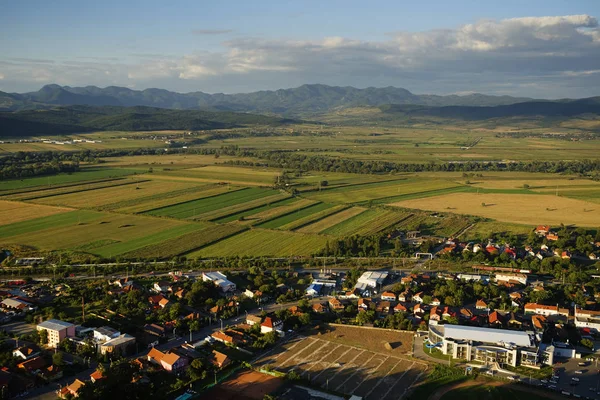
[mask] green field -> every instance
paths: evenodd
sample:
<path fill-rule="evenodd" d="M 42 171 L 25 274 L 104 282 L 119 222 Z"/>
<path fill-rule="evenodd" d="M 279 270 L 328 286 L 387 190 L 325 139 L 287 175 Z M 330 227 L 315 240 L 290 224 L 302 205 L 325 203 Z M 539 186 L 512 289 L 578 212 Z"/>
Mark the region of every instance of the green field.
<path fill-rule="evenodd" d="M 186 254 L 222 239 L 229 237 L 238 233 L 245 229 L 244 227 L 232 225 L 210 225 L 202 229 L 176 237 L 171 237 L 159 243 L 151 244 L 127 253 L 122 256 L 128 258 L 168 259 L 174 256 Z"/>
<path fill-rule="evenodd" d="M 199 218 L 204 214 L 213 211 L 222 209 L 231 206 L 266 197 L 279 193 L 276 191 L 267 189 L 255 188 L 245 188 L 206 198 L 186 202 L 156 209 L 147 212 L 147 214 L 155 216 L 165 216 L 173 218 L 184 219 L 188 218 L 193 219 Z"/>
<path fill-rule="evenodd" d="M 293 223 L 298 220 L 305 218 L 328 209 L 334 207 L 334 205 L 325 203 L 318 203 L 281 216 L 257 225 L 258 227 L 268 229 L 273 229 L 282 228 L 287 225 Z"/>
<path fill-rule="evenodd" d="M 275 231 L 259 229 L 252 229 L 223 240 L 195 252 L 190 253 L 188 257 L 214 257 L 237 256 L 279 256 L 284 257 L 306 255 L 311 255 L 319 251 L 326 245 L 327 237 L 319 235 L 307 235 L 298 233 L 281 231 Z"/>
<path fill-rule="evenodd" d="M 125 176 L 134 174 L 137 171 L 123 168 L 101 168 L 86 168 L 71 174 L 61 174 L 49 176 L 25 178 L 21 180 L 8 180 L 0 182 L 0 194 L 6 190 L 10 190 L 34 187 L 47 187 L 78 182 Z"/>
<path fill-rule="evenodd" d="M 273 210 L 279 209 L 279 208 L 297 203 L 300 200 L 297 198 L 287 198 L 274 202 L 270 202 L 267 204 L 256 207 L 238 212 L 219 218 L 214 220 L 214 222 L 221 223 L 226 223 L 236 221 L 241 219 L 244 220 L 250 218 L 250 219 L 258 214 Z"/>
<path fill-rule="evenodd" d="M 156 243 L 206 227 L 206 225 L 155 218 L 79 210 L 6 225 L 0 227 L 0 234 L 2 244 L 23 244 L 35 247 L 40 250 L 80 250 L 108 257 L 131 251 L 141 247 Z"/>
<path fill-rule="evenodd" d="M 336 224 L 322 231 L 321 233 L 336 236 L 368 235 L 377 233 L 384 229 L 401 221 L 410 215 L 404 212 L 377 208 L 372 209 L 368 209 L 358 214 Z"/>

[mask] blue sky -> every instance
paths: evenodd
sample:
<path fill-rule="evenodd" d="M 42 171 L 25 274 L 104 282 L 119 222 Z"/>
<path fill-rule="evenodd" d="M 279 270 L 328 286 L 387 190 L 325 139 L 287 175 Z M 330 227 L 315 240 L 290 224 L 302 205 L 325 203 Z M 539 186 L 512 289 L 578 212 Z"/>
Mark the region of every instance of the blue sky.
<path fill-rule="evenodd" d="M 416 93 L 458 93 L 477 92 L 545 97 L 580 97 L 597 95 L 600 82 L 600 1 L 534 0 L 522 1 L 326 1 L 104 1 L 100 2 L 63 0 L 55 2 L 33 0 L 0 5 L 0 91 L 33 91 L 48 83 L 75 86 L 96 85 L 101 87 L 115 85 L 140 89 L 156 87 L 179 91 L 238 92 L 292 87 L 307 83 L 357 86 L 390 86 L 404 87 Z"/>

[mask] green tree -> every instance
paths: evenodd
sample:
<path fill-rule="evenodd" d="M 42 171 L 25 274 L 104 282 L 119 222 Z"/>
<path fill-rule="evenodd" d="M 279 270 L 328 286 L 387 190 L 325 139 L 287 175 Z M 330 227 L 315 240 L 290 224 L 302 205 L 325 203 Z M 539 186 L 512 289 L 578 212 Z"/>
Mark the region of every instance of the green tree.
<path fill-rule="evenodd" d="M 585 338 L 580 341 L 580 343 L 581 345 L 591 350 L 593 350 L 594 346 L 594 344 L 592 340 Z"/>
<path fill-rule="evenodd" d="M 61 352 L 57 352 L 53 354 L 52 357 L 53 364 L 60 367 L 60 366 L 64 366 L 63 353 Z"/>

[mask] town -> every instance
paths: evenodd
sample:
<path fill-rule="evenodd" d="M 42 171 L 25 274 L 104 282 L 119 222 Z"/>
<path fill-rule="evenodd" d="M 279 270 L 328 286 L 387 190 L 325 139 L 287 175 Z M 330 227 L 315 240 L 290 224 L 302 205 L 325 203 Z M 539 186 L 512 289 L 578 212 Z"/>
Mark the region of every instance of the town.
<path fill-rule="evenodd" d="M 1 292 L 0 331 L 3 335 L 1 389 L 8 396 L 48 392 L 63 398 L 94 398 L 121 384 L 140 395 L 150 392 L 164 398 L 187 397 L 239 368 L 274 373 L 298 379 L 305 373 L 303 366 L 289 370 L 265 358 L 269 353 L 298 340 L 337 329 L 374 329 L 398 331 L 398 335 L 413 331 L 402 356 L 426 363 L 454 364 L 492 376 L 559 391 L 587 394 L 598 382 L 593 366 L 600 350 L 600 282 L 591 270 L 576 260 L 578 256 L 589 264 L 600 248 L 600 243 L 585 231 L 541 225 L 534 228 L 521 247 L 505 243 L 462 243 L 451 238 L 429 247 L 437 249 L 427 267 L 416 257 L 412 269 L 366 266 L 302 269 L 271 269 L 257 265 L 231 273 L 215 271 L 176 271 L 119 276 L 107 279 L 39 279 L 5 280 Z M 481 261 L 462 271 L 435 270 L 435 260 L 451 260 L 456 256 Z M 15 267 L 43 263 L 43 259 L 15 259 Z M 418 232 L 398 233 L 407 242 L 419 240 Z"/>

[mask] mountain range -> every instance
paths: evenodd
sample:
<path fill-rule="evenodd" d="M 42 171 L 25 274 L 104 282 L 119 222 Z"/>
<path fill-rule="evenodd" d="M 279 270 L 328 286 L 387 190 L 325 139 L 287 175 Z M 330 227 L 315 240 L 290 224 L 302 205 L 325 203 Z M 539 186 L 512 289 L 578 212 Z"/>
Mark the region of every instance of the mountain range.
<path fill-rule="evenodd" d="M 203 110 L 177 110 L 137 106 L 133 107 L 99 106 L 76 105 L 78 106 L 55 106 L 49 109 L 39 110 L 26 110 L 0 113 L 0 137 L 14 137 L 79 133 L 95 131 L 150 131 L 173 130 L 204 130 L 233 128 L 242 126 L 267 125 L 281 125 L 299 121 L 271 116 L 244 113 L 201 111 Z"/>
<path fill-rule="evenodd" d="M 303 85 L 296 88 L 235 94 L 209 94 L 201 92 L 179 93 L 161 89 L 132 90 L 128 88 L 112 86 L 104 88 L 94 86 L 78 87 L 61 86 L 53 84 L 42 87 L 39 91 L 19 94 L 0 92 L 0 111 L 13 111 L 44 108 L 60 105 L 119 106 L 127 107 L 140 106 L 174 109 L 191 109 L 261 113 L 285 115 L 295 115 L 321 113 L 337 108 L 363 106 L 378 106 L 386 104 L 405 104 L 429 106 L 492 106 L 505 105 L 529 101 L 533 99 L 504 96 L 490 96 L 481 94 L 455 95 L 416 95 L 405 89 L 393 87 L 359 89 L 352 87 L 337 87 L 318 84 Z"/>

